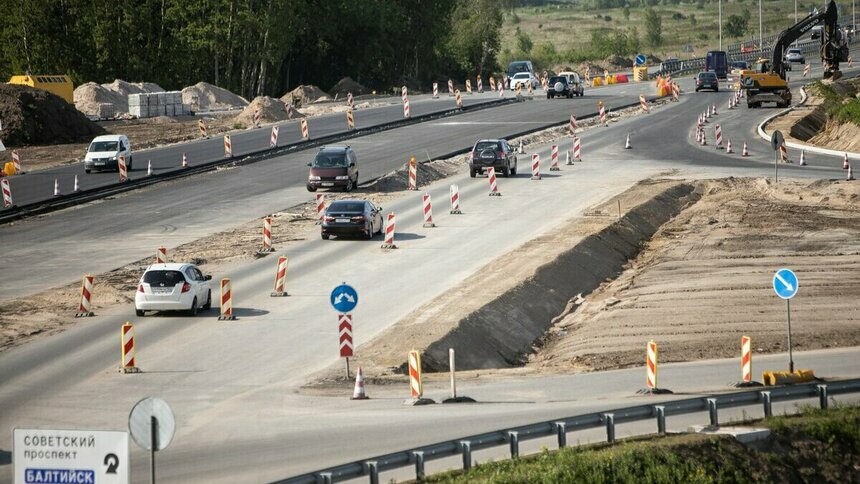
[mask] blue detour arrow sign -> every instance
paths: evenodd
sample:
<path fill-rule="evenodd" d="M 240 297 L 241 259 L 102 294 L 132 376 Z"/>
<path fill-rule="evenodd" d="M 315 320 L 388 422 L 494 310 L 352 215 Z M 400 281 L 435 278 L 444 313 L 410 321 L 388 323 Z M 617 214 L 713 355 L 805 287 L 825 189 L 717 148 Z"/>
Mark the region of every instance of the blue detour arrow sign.
<path fill-rule="evenodd" d="M 798 279 L 794 272 L 789 269 L 783 268 L 776 272 L 773 278 L 773 287 L 777 296 L 783 299 L 791 299 L 796 295 L 798 288 Z"/>
<path fill-rule="evenodd" d="M 356 290 L 351 286 L 344 284 L 335 287 L 330 296 L 330 301 L 335 310 L 344 314 L 352 311 L 356 307 L 358 300 L 358 295 Z"/>

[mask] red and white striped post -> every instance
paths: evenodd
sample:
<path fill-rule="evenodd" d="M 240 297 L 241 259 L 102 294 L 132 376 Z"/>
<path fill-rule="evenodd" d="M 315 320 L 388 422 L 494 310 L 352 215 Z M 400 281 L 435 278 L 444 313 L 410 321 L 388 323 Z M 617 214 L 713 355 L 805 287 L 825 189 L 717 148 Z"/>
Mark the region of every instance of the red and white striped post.
<path fill-rule="evenodd" d="M 273 291 L 270 295 L 272 297 L 280 297 L 289 296 L 285 288 L 288 266 L 288 258 L 285 256 L 280 256 L 277 263 L 276 270 L 276 274 Z"/>
<path fill-rule="evenodd" d="M 467 94 L 472 95 L 473 93 L 470 79 L 466 79 L 465 84 Z"/>
<path fill-rule="evenodd" d="M 844 153 L 843 162 L 843 170 L 847 170 L 849 167 L 849 160 L 847 152 Z"/>
<path fill-rule="evenodd" d="M 722 138 L 722 132 L 720 124 L 716 124 L 715 127 L 715 145 L 716 149 L 723 149 Z"/>
<path fill-rule="evenodd" d="M 550 171 L 561 171 L 558 163 L 558 145 L 554 143 L 551 147 L 551 164 Z"/>
<path fill-rule="evenodd" d="M 494 77 L 490 77 L 489 79 L 490 87 L 490 91 L 496 91 L 496 81 Z"/>
<path fill-rule="evenodd" d="M 752 380 L 752 361 L 751 342 L 751 338 L 747 336 L 742 336 L 741 341 L 742 359 L 741 363 L 742 375 L 742 383 L 750 383 Z"/>
<path fill-rule="evenodd" d="M 15 174 L 25 174 L 22 168 L 21 160 L 19 152 L 16 150 L 12 150 L 12 160 L 15 171 Z"/>
<path fill-rule="evenodd" d="M 504 98 L 505 94 L 505 88 L 504 83 L 500 82 L 499 84 L 498 82 L 499 92 L 499 96 L 500 98 Z"/>
<path fill-rule="evenodd" d="M 600 124 L 604 126 L 608 126 L 607 122 L 606 121 L 606 114 L 604 105 L 605 104 L 601 101 L 598 102 Z"/>
<path fill-rule="evenodd" d="M 75 317 L 89 317 L 94 315 L 92 308 L 92 299 L 94 288 L 94 276 L 87 274 L 82 278 L 81 299 L 78 311 L 75 315 Z"/>
<path fill-rule="evenodd" d="M 533 87 L 531 82 L 527 82 L 527 89 L 529 97 L 534 97 Z M 522 84 L 518 84 L 517 87 L 518 94 L 522 94 L 521 93 Z"/>
<path fill-rule="evenodd" d="M 274 248 L 272 246 L 272 217 L 263 217 L 262 242 L 262 248 L 259 252 L 263 253 L 267 253 L 274 252 Z"/>
<path fill-rule="evenodd" d="M 581 141 L 580 137 L 574 137 L 573 148 L 574 154 L 573 152 L 573 157 L 575 161 L 582 161 L 581 156 Z"/>
<path fill-rule="evenodd" d="M 285 108 L 284 108 L 287 114 L 288 119 L 293 119 L 294 115 L 295 115 L 293 105 L 285 102 Z"/>
<path fill-rule="evenodd" d="M 253 124 L 254 128 L 258 128 L 260 127 L 261 117 L 261 113 L 259 109 L 256 109 L 253 116 Z"/>
<path fill-rule="evenodd" d="M 189 167 L 187 155 L 184 151 L 182 154 L 181 163 L 181 167 L 183 168 L 187 168 Z"/>
<path fill-rule="evenodd" d="M 422 207 L 424 216 L 424 220 L 423 227 L 428 228 L 435 227 L 432 216 L 432 204 L 431 197 L 429 193 L 424 193 L 422 197 Z"/>
<path fill-rule="evenodd" d="M 417 190 L 417 163 L 415 157 L 411 157 L 408 163 L 408 181 L 407 190 Z"/>
<path fill-rule="evenodd" d="M 345 358 L 346 364 L 347 378 L 350 378 L 349 363 L 349 357 L 353 356 L 354 352 L 353 332 L 352 323 L 352 314 L 338 314 L 339 349 L 339 354 L 341 358 Z M 361 396 L 357 397 L 353 397 L 357 399 L 361 399 Z"/>
<path fill-rule="evenodd" d="M 450 214 L 460 214 L 462 213 L 459 207 L 459 187 L 455 184 L 450 185 L 450 197 L 451 207 Z"/>
<path fill-rule="evenodd" d="M 780 158 L 783 163 L 791 163 L 791 162 L 788 157 L 787 148 L 787 147 L 784 141 L 780 146 Z"/>
<path fill-rule="evenodd" d="M 646 378 L 646 385 L 649 390 L 653 390 L 657 388 L 657 344 L 652 340 L 647 343 Z"/>
<path fill-rule="evenodd" d="M 119 176 L 119 182 L 128 182 L 128 171 L 126 162 L 124 156 L 119 156 L 117 160 Z"/>
<path fill-rule="evenodd" d="M 458 108 L 462 109 L 463 108 L 463 104 L 461 94 L 459 90 L 455 90 L 455 103 L 457 107 Z"/>
<path fill-rule="evenodd" d="M 302 118 L 300 121 L 301 133 L 303 139 L 308 140 L 310 139 L 308 123 L 306 119 Z"/>
<path fill-rule="evenodd" d="M 516 87 L 516 97 L 519 99 L 523 98 L 522 97 L 522 84 L 517 84 Z"/>
<path fill-rule="evenodd" d="M 403 110 L 404 118 L 409 118 L 411 117 L 410 106 L 408 98 L 404 98 L 403 103 Z"/>
<path fill-rule="evenodd" d="M 231 137 L 230 135 L 224 135 L 224 156 L 227 158 L 231 158 L 233 155 Z"/>
<path fill-rule="evenodd" d="M 394 242 L 395 234 L 396 220 L 394 212 L 387 215 L 385 230 L 384 241 L 381 247 L 384 249 L 395 249 L 397 248 Z"/>
<path fill-rule="evenodd" d="M 433 86 L 433 98 L 435 99 L 439 97 L 438 94 L 438 83 L 436 82 L 434 82 L 432 86 Z"/>
<path fill-rule="evenodd" d="M 453 96 L 454 94 L 454 87 L 453 82 L 450 78 L 448 81 L 448 88 L 449 96 Z"/>
<path fill-rule="evenodd" d="M 416 350 L 411 350 L 408 354 L 408 362 L 410 382 L 410 394 L 413 399 L 420 399 L 423 395 L 422 374 L 420 353 Z"/>
<path fill-rule="evenodd" d="M 347 104 L 350 109 L 354 109 L 354 98 L 351 92 L 348 92 L 347 97 Z"/>
<path fill-rule="evenodd" d="M 483 89 L 482 78 L 479 74 L 476 79 L 477 83 L 477 89 L 478 93 L 483 93 Z"/>
<path fill-rule="evenodd" d="M 572 114 L 570 117 L 569 126 L 568 124 L 569 134 L 574 135 L 577 128 L 576 117 Z"/>
<path fill-rule="evenodd" d="M 270 141 L 270 148 L 275 148 L 278 146 L 279 126 L 277 125 L 273 125 L 271 130 Z"/>
<path fill-rule="evenodd" d="M 207 131 L 207 128 L 204 120 L 199 118 L 198 123 L 198 127 L 202 138 L 207 139 L 209 138 Z"/>
<path fill-rule="evenodd" d="M 532 175 L 531 180 L 541 180 L 540 169 L 540 162 L 539 155 L 535 153 L 536 154 L 532 154 Z"/>
<path fill-rule="evenodd" d="M 130 373 L 138 373 L 141 371 L 136 367 L 135 352 L 135 348 L 134 327 L 130 322 L 126 322 L 121 328 L 121 364 L 120 371 L 127 374 Z"/>
<path fill-rule="evenodd" d="M 2 189 L 2 193 L 4 208 L 9 208 L 13 207 L 13 202 L 11 188 L 10 183 L 8 179 L 2 178 L 4 179 L 0 179 L 0 189 Z"/>
<path fill-rule="evenodd" d="M 644 95 L 645 94 L 640 94 L 639 98 L 640 104 L 640 110 L 645 113 L 650 113 L 650 107 Z"/>
<path fill-rule="evenodd" d="M 501 194 L 498 190 L 497 185 L 495 170 L 493 167 L 487 167 L 485 168 L 489 183 L 490 189 L 489 196 L 501 196 Z"/>
<path fill-rule="evenodd" d="M 317 220 L 316 224 L 318 225 L 321 224 L 324 218 L 325 206 L 324 194 L 316 194 L 315 199 L 316 197 L 316 202 Z"/>
<path fill-rule="evenodd" d="M 679 84 L 673 82 L 672 85 L 672 93 L 673 101 L 678 101 L 679 99 L 680 89 Z"/>
<path fill-rule="evenodd" d="M 351 108 L 346 111 L 346 117 L 348 128 L 348 130 L 354 130 L 355 128 L 355 124 L 353 111 Z"/>
<path fill-rule="evenodd" d="M 157 264 L 162 264 L 167 263 L 168 252 L 166 247 L 158 247 L 156 251 L 155 262 Z"/>
<path fill-rule="evenodd" d="M 220 281 L 220 314 L 217 320 L 235 320 L 236 318 L 233 313 L 233 297 L 231 287 L 231 281 L 229 278 L 225 278 Z"/>
<path fill-rule="evenodd" d="M 407 100 L 408 96 L 408 89 L 406 85 L 402 86 L 401 91 L 402 100 L 405 102 Z"/>

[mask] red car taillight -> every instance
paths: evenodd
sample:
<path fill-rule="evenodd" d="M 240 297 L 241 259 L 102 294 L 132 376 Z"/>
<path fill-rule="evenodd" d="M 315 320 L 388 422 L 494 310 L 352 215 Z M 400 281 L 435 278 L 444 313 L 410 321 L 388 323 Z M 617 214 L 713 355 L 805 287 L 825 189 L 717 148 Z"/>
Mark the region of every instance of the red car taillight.
<path fill-rule="evenodd" d="M 326 222 L 332 222 L 336 219 L 334 217 L 330 216 L 325 216 L 324 218 Z"/>
<path fill-rule="evenodd" d="M 138 288 L 138 292 L 142 293 L 146 292 L 144 290 L 144 287 L 141 283 Z"/>
<path fill-rule="evenodd" d="M 189 292 L 191 289 L 191 285 L 187 282 L 183 284 L 181 292 L 184 293 Z"/>
<path fill-rule="evenodd" d="M 354 222 L 362 222 L 366 220 L 367 219 L 363 216 L 355 216 L 350 219 Z"/>

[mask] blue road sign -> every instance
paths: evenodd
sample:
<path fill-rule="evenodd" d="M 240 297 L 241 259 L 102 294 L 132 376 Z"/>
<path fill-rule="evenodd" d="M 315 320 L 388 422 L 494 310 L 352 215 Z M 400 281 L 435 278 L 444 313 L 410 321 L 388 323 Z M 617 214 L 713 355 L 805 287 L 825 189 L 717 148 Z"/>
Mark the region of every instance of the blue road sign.
<path fill-rule="evenodd" d="M 356 290 L 352 287 L 346 284 L 342 284 L 334 288 L 330 296 L 330 301 L 335 310 L 341 313 L 347 313 L 351 311 L 356 307 L 358 300 L 358 295 Z"/>
<path fill-rule="evenodd" d="M 796 295 L 798 288 L 798 279 L 794 272 L 789 269 L 783 268 L 776 272 L 773 279 L 773 284 L 774 290 L 777 296 L 783 299 L 791 299 Z"/>
<path fill-rule="evenodd" d="M 635 58 L 635 64 L 639 66 L 644 65 L 646 61 L 646 57 L 642 54 L 638 54 Z"/>

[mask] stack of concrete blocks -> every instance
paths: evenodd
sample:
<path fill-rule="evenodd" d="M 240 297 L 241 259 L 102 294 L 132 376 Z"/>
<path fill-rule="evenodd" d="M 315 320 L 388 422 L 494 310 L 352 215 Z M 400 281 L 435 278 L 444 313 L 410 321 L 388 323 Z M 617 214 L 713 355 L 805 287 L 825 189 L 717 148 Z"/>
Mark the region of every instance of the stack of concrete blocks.
<path fill-rule="evenodd" d="M 116 109 L 113 103 L 99 103 L 98 108 L 98 119 L 110 119 L 115 117 L 116 113 Z"/>
<path fill-rule="evenodd" d="M 181 91 L 172 91 L 168 92 L 149 93 L 133 94 L 128 96 L 129 108 L 129 113 L 134 116 L 141 118 L 161 116 L 167 116 L 171 117 L 191 114 L 190 107 L 182 104 L 182 95 Z"/>

